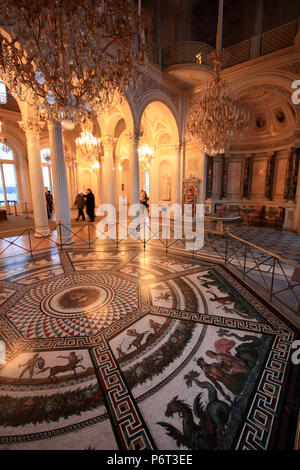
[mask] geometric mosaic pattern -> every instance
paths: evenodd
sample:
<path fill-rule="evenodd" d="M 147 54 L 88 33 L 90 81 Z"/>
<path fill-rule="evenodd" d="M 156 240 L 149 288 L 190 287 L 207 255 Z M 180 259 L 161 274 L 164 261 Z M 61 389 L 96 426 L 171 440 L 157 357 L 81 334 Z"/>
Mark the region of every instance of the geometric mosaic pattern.
<path fill-rule="evenodd" d="M 286 447 L 295 430 L 294 407 L 299 371 L 291 360 L 293 341 L 298 338 L 298 331 L 221 265 L 176 253 L 167 254 L 155 248 L 145 252 L 135 248 L 103 251 L 69 248 L 59 254 L 57 250 L 34 257 L 24 257 L 0 263 L 0 338 L 6 345 L 6 361 L 0 368 L 0 449 L 87 449 L 158 450 L 269 449 Z"/>
<path fill-rule="evenodd" d="M 138 305 L 138 297 L 137 286 L 126 280 L 111 274 L 87 273 L 81 273 L 57 278 L 53 281 L 42 282 L 37 286 L 28 290 L 25 294 L 8 313 L 7 317 L 25 339 L 60 337 L 93 336 L 116 320 L 137 309 Z M 74 309 L 73 304 L 82 300 L 82 308 Z M 86 294 L 88 302 L 84 303 L 85 297 L 80 300 L 80 290 Z M 65 299 L 65 305 L 62 304 Z"/>

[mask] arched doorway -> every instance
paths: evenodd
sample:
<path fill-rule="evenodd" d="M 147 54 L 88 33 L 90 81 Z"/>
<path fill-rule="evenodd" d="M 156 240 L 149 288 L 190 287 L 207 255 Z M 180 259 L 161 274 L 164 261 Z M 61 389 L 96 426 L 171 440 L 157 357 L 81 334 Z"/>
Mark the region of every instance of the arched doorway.
<path fill-rule="evenodd" d="M 180 202 L 180 188 L 181 184 L 180 171 L 179 138 L 178 126 L 175 118 L 169 107 L 165 104 L 159 101 L 153 101 L 148 104 L 143 111 L 141 119 L 140 128 L 142 135 L 140 141 L 140 145 L 148 145 L 154 152 L 154 156 L 149 169 L 145 169 L 143 165 L 140 165 L 140 187 L 146 190 L 149 196 L 149 202 L 154 204 L 161 203 L 170 205 L 176 202 Z"/>

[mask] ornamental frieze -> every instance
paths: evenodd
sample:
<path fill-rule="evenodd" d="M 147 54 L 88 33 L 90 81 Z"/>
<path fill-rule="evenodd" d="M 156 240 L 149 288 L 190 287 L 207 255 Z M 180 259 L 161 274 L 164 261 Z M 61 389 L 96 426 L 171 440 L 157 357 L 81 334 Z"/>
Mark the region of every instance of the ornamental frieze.
<path fill-rule="evenodd" d="M 231 151 L 235 152 L 239 151 L 244 152 L 252 152 L 257 150 L 261 151 L 281 148 L 283 147 L 290 146 L 294 145 L 295 141 L 296 135 L 295 135 L 290 136 L 290 137 L 276 141 L 273 141 L 269 143 L 254 144 L 248 143 L 250 144 L 242 144 L 240 143 L 231 145 L 230 150 Z"/>
<path fill-rule="evenodd" d="M 170 97 L 177 109 L 178 109 L 179 103 L 179 95 L 175 92 L 169 88 L 161 84 L 148 75 L 144 74 L 142 77 L 138 87 L 133 94 L 134 100 L 138 102 L 139 102 L 144 93 L 148 91 L 158 90 L 161 91 Z"/>
<path fill-rule="evenodd" d="M 285 65 L 281 67 L 280 66 L 280 70 L 282 70 L 290 72 L 295 74 L 298 75 L 300 74 L 300 61 L 295 63 Z"/>

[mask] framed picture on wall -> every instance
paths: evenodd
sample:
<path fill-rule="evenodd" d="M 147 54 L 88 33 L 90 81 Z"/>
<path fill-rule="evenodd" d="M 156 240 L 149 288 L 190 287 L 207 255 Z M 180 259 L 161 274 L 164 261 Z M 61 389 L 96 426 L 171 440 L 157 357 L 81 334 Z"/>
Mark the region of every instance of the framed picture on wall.
<path fill-rule="evenodd" d="M 182 191 L 183 197 L 183 207 L 184 209 L 184 204 L 191 204 L 192 206 L 192 217 L 195 217 L 196 213 L 196 204 L 198 203 L 199 199 L 199 190 L 200 180 L 196 178 L 189 178 L 191 179 L 183 180 L 183 193 Z"/>

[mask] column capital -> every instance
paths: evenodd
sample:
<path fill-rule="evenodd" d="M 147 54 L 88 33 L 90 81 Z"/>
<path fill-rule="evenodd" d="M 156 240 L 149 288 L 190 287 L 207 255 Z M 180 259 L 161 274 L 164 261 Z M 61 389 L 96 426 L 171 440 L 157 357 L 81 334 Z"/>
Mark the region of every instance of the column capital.
<path fill-rule="evenodd" d="M 117 139 L 113 137 L 110 135 L 106 135 L 102 137 L 101 138 L 101 142 L 105 150 L 105 148 L 111 149 L 114 149 L 115 144 L 117 140 Z"/>
<path fill-rule="evenodd" d="M 125 134 L 129 143 L 133 144 L 138 145 L 139 141 L 139 139 L 143 136 L 143 132 L 137 131 L 139 130 L 131 131 L 127 130 L 126 129 Z"/>
<path fill-rule="evenodd" d="M 22 130 L 27 134 L 35 135 L 39 135 L 40 132 L 43 128 L 45 124 L 46 123 L 37 119 L 23 119 L 22 121 L 18 121 L 18 123 Z"/>

